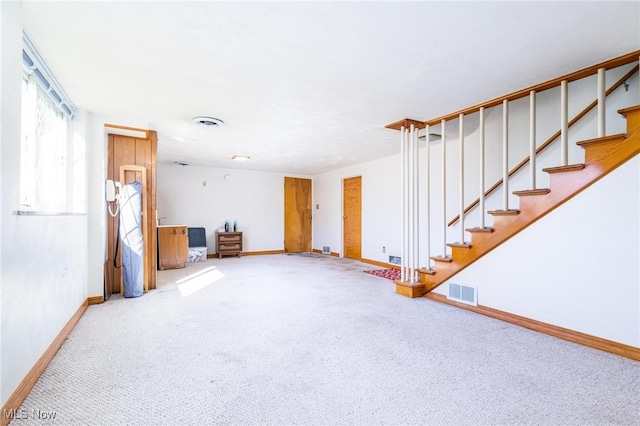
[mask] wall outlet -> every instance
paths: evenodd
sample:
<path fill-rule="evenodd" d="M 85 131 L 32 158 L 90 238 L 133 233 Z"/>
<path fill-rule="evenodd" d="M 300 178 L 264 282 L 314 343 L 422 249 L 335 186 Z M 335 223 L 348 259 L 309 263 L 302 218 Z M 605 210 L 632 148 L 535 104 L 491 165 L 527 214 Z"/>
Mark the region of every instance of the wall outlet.
<path fill-rule="evenodd" d="M 386 248 L 384 245 L 382 248 L 382 253 L 386 253 Z"/>

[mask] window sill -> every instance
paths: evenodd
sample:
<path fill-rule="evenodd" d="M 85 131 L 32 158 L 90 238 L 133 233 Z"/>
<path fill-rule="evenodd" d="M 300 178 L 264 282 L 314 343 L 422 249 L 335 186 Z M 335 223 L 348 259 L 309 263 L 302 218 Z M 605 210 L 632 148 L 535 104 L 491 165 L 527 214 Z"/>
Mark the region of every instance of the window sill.
<path fill-rule="evenodd" d="M 45 211 L 23 210 L 17 210 L 12 213 L 19 216 L 85 216 L 88 214 L 84 213 L 63 212 L 49 211 Z"/>

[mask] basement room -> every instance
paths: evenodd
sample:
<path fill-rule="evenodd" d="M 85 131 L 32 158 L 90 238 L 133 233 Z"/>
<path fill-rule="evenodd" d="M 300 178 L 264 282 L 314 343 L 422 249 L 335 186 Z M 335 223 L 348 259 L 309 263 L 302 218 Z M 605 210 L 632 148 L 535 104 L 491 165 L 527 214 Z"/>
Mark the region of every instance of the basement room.
<path fill-rule="evenodd" d="M 640 425 L 640 2 L 342 1 L 23 1 L 0 0 L 0 378 L 1 426 L 54 424 L 169 425 L 564 425 Z"/>

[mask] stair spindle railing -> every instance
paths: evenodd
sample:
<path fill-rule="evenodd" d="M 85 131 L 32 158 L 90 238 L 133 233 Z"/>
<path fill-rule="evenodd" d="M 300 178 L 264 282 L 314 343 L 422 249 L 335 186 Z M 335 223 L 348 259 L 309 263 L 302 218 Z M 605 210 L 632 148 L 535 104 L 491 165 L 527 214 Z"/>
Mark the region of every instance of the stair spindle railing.
<path fill-rule="evenodd" d="M 406 165 L 405 163 L 406 151 L 405 147 L 406 143 L 406 135 L 405 128 L 403 125 L 400 130 L 401 164 L 401 174 L 400 178 L 401 194 L 401 204 L 400 208 L 401 214 L 401 222 L 400 226 L 401 230 L 401 257 L 400 261 L 401 281 L 406 282 L 406 261 L 405 254 L 406 226 L 405 222 L 406 206 L 406 192 L 405 188 L 406 184 L 406 173 L 405 169 Z"/>
<path fill-rule="evenodd" d="M 480 228 L 485 228 L 485 178 L 485 107 L 480 107 L 479 114 L 479 175 L 480 195 L 479 199 L 480 221 Z"/>
<path fill-rule="evenodd" d="M 503 135 L 502 139 L 503 165 L 503 210 L 505 211 L 509 210 L 508 174 L 509 170 L 508 163 L 508 100 L 504 99 L 503 104 Z"/>
<path fill-rule="evenodd" d="M 425 162 L 426 166 L 426 207 L 425 222 L 426 256 L 427 262 L 426 269 L 431 271 L 431 217 L 430 213 L 431 209 L 431 205 L 430 200 L 431 196 L 430 191 L 431 184 L 430 183 L 430 171 L 431 167 L 430 162 L 430 126 L 426 124 L 425 131 L 426 149 L 425 154 L 426 158 Z"/>
<path fill-rule="evenodd" d="M 414 283 L 413 268 L 413 244 L 415 237 L 413 230 L 413 217 L 414 213 L 413 208 L 413 198 L 414 182 L 413 178 L 414 172 L 414 136 L 415 126 L 411 124 L 409 135 L 408 169 L 409 170 L 408 179 L 408 195 L 409 199 L 408 212 L 408 222 L 409 232 L 408 237 L 407 258 L 409 267 L 408 271 L 409 275 L 407 282 Z"/>
<path fill-rule="evenodd" d="M 441 198 L 442 206 L 442 213 L 443 221 L 442 234 L 443 240 L 442 244 L 443 250 L 442 258 L 447 258 L 447 230 L 446 207 L 446 202 L 447 198 L 446 193 L 446 126 L 446 121 L 444 118 L 441 122 L 441 133 L 442 151 L 441 155 L 442 165 L 441 163 L 442 171 L 442 200 Z"/>
<path fill-rule="evenodd" d="M 459 167 L 459 194 L 460 200 L 459 205 L 459 209 L 461 217 L 460 226 L 460 241 L 463 245 L 465 240 L 464 215 L 464 209 L 465 205 L 464 198 L 464 133 L 464 114 L 459 114 L 459 121 Z M 446 217 L 445 220 L 446 223 Z"/>
<path fill-rule="evenodd" d="M 401 210 L 400 227 L 402 232 L 401 243 L 400 281 L 412 283 L 418 282 L 419 238 L 418 232 L 419 198 L 418 174 L 419 164 L 418 127 L 412 122 L 408 128 L 403 125 L 400 130 L 401 160 L 400 168 L 401 174 L 400 180 L 401 192 Z"/>
<path fill-rule="evenodd" d="M 564 79 L 561 83 L 561 119 L 560 117 L 561 125 L 561 158 L 560 162 L 562 166 L 568 165 L 568 81 Z"/>
<path fill-rule="evenodd" d="M 412 276 L 413 282 L 417 282 L 419 278 L 417 271 L 419 267 L 419 146 L 418 129 L 414 128 L 414 170 L 413 177 L 414 181 L 413 202 L 413 232 L 414 238 L 413 243 Z"/>
<path fill-rule="evenodd" d="M 439 119 L 422 122 L 408 119 L 386 126 L 400 131 L 401 135 L 401 243 L 401 281 L 414 283 L 419 279 L 418 270 L 420 245 L 419 230 L 419 144 L 418 131 L 424 126 L 426 133 L 426 197 L 426 225 L 424 230 L 426 237 L 427 270 L 431 271 L 431 260 L 452 262 L 447 253 L 447 227 L 460 220 L 460 243 L 465 245 L 465 214 L 476 205 L 480 207 L 479 228 L 490 231 L 485 225 L 485 197 L 502 184 L 503 190 L 503 211 L 509 211 L 509 178 L 529 161 L 530 167 L 530 185 L 532 190 L 536 190 L 536 156 L 559 137 L 560 164 L 565 167 L 569 164 L 568 151 L 569 128 L 597 105 L 597 137 L 606 137 L 606 97 L 623 84 L 627 88 L 626 80 L 638 71 L 637 65 L 610 88 L 606 90 L 606 71 L 640 59 L 639 51 L 621 57 L 536 86 L 526 91 L 520 91 L 455 113 L 459 120 L 460 173 L 459 178 L 459 216 L 447 224 L 446 217 L 447 195 L 447 147 L 446 122 L 456 116 L 450 114 Z M 443 252 L 442 256 L 431 257 L 431 195 L 430 188 L 431 178 L 429 134 L 430 126 L 438 121 L 441 127 L 442 154 L 441 159 L 442 209 L 443 221 L 442 236 Z M 498 106 L 502 102 L 502 179 L 489 190 L 485 190 L 485 107 Z M 479 111 L 479 176 L 480 198 L 465 208 L 464 201 L 465 162 L 464 157 L 464 115 Z M 529 156 L 513 169 L 509 171 L 509 102 L 529 95 Z M 560 86 L 560 130 L 540 146 L 536 147 L 536 92 Z M 569 122 L 568 116 L 568 83 L 587 77 L 597 73 L 597 99 Z"/>
<path fill-rule="evenodd" d="M 536 93 L 534 89 L 530 93 L 530 117 L 529 140 L 530 156 L 529 154 L 530 170 L 530 185 L 532 190 L 536 189 Z"/>
<path fill-rule="evenodd" d="M 409 235 L 407 251 L 408 255 L 408 269 L 409 277 L 407 281 L 411 283 L 415 283 L 415 275 L 414 271 L 415 267 L 414 262 L 414 242 L 416 239 L 414 224 L 414 201 L 414 190 L 415 182 L 414 178 L 415 172 L 415 164 L 414 160 L 415 156 L 415 127 L 412 123 L 410 127 L 409 138 L 408 167 L 408 195 L 409 199 L 408 208 L 408 219 Z"/>
<path fill-rule="evenodd" d="M 464 213 L 466 214 L 471 210 L 477 206 L 483 212 L 484 212 L 484 205 L 480 206 L 481 200 L 483 204 L 485 199 L 502 185 L 502 178 L 488 189 L 484 190 L 484 182 L 480 185 L 481 190 L 480 192 L 481 196 L 466 207 Z M 624 75 L 605 92 L 605 97 L 610 95 L 621 86 L 626 85 L 626 81 L 639 71 L 640 66 L 636 65 Z M 568 128 L 571 127 L 596 107 L 598 103 L 597 98 L 569 121 Z M 558 130 L 543 143 L 535 149 L 536 157 L 555 141 L 561 137 L 561 130 Z M 530 162 L 530 155 L 509 171 L 509 178 Z M 484 136 L 484 132 L 482 128 L 484 119 L 480 119 L 479 137 L 482 139 Z M 459 220 L 459 214 L 448 222 L 448 226 L 451 226 Z M 479 107 L 480 115 L 482 118 L 484 107 Z M 484 227 L 484 213 L 482 213 L 481 226 Z"/>
<path fill-rule="evenodd" d="M 606 127 L 606 108 L 605 104 L 606 100 L 606 68 L 599 68 L 597 76 L 598 112 L 598 137 L 604 137 L 606 134 L 605 125 Z"/>

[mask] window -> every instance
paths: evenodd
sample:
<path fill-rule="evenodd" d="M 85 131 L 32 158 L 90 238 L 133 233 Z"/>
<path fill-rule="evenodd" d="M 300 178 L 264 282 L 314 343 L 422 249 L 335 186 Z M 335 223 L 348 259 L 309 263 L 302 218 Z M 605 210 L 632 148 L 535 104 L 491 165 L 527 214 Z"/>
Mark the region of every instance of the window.
<path fill-rule="evenodd" d="M 20 211 L 55 213 L 85 213 L 84 181 L 85 177 L 85 162 L 84 139 L 74 134 L 73 105 L 68 98 L 26 36 L 23 36 L 24 46 L 23 55 L 24 71 L 22 83 L 22 131 L 21 152 Z"/>

